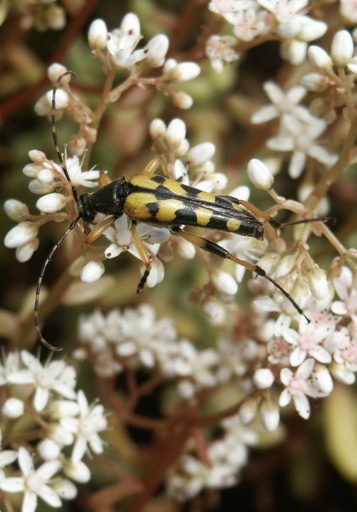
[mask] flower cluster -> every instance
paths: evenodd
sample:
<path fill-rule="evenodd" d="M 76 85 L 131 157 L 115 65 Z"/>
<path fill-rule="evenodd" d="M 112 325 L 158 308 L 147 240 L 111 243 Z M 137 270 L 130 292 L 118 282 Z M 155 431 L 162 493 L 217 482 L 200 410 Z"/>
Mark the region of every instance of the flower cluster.
<path fill-rule="evenodd" d="M 64 222 L 68 227 L 41 267 L 35 295 L 35 325 L 39 334 L 42 320 L 62 302 L 73 307 L 99 299 L 94 310 L 79 318 L 78 345 L 70 341 L 80 380 L 91 372 L 116 428 L 108 432 L 110 465 L 105 458 L 102 434 L 109 426 L 102 403 L 89 404 L 84 391 L 76 388 L 77 369 L 63 360 L 48 359 L 44 364 L 27 350 L 4 352 L 0 364 L 1 409 L 0 430 L 0 501 L 10 510 L 36 511 L 40 499 L 54 509 L 77 496 L 77 484 L 89 482 L 91 471 L 86 455 L 103 454 L 102 487 L 94 498 L 88 488 L 88 503 L 101 508 L 120 508 L 119 499 L 130 500 L 137 489 L 167 489 L 160 499 L 183 501 L 237 484 L 250 458 L 250 447 L 279 442 L 287 412 L 307 420 L 321 398 L 330 406 L 339 389 L 355 384 L 357 369 L 357 251 L 353 247 L 354 220 L 347 205 L 355 205 L 353 181 L 357 134 L 355 89 L 357 72 L 357 31 L 342 27 L 357 20 L 356 7 L 351 0 L 316 4 L 305 0 L 212 0 L 192 13 L 189 1 L 181 13 L 162 14 L 156 2 L 138 2 L 139 9 L 148 9 L 143 27 L 135 13 L 127 13 L 112 31 L 101 18 L 90 22 L 86 45 L 72 51 L 94 59 L 93 75 L 103 73 L 102 86 L 86 80 L 87 67 L 84 61 L 78 79 L 60 63 L 50 65 L 47 75 L 54 87 L 36 102 L 35 114 L 50 117 L 59 165 L 38 150 L 29 151 L 30 163 L 23 168 L 31 193 L 36 194 L 37 215 L 23 202 L 11 198 L 4 203 L 5 214 L 16 224 L 5 236 L 5 247 L 16 250 L 16 259 L 25 263 L 39 247 L 41 226 Z M 0 309 L 0 324 L 12 347 L 29 347 L 32 318 L 26 293 L 18 313 Z M 268 41 L 277 41 L 268 51 L 281 51 L 275 78 L 259 83 L 262 70 L 234 75 L 253 49 Z M 21 1 L 17 4 L 29 7 L 28 27 L 60 27 L 61 10 L 54 1 Z M 41 291 L 48 263 L 65 238 L 67 254 L 60 277 L 43 304 Z M 56 123 L 63 116 L 69 117 L 78 129 L 62 153 Z M 141 264 L 142 281 L 126 270 L 124 252 L 133 255 Z M 145 446 L 132 439 L 129 427 L 146 429 L 155 441 Z M 339 241 L 327 215 L 336 216 L 343 227 Z M 149 395 L 156 405 L 145 416 L 140 405 Z M 101 277 L 117 257 L 117 274 Z M 89 167 L 94 157 L 110 172 Z M 135 295 L 146 286 L 145 303 Z M 167 270 L 180 262 L 180 273 Z M 329 26 L 332 10 L 339 19 Z M 270 102 L 264 106 L 263 92 Z M 244 134 L 242 145 L 236 134 Z"/>
<path fill-rule="evenodd" d="M 169 495 L 180 501 L 184 501 L 195 496 L 204 489 L 217 489 L 230 487 L 237 483 L 241 469 L 246 465 L 248 458 L 248 451 L 250 446 L 254 446 L 257 442 L 257 435 L 254 430 L 244 426 L 241 422 L 239 416 L 236 415 L 221 422 L 220 426 L 222 430 L 221 436 L 217 439 L 212 441 L 206 448 L 205 456 L 206 460 L 200 460 L 197 454 L 188 449 L 186 453 L 181 456 L 176 467 L 172 469 L 167 481 L 167 491 Z"/>
<path fill-rule="evenodd" d="M 308 43 L 319 38 L 325 34 L 328 26 L 325 22 L 315 19 L 307 15 L 307 8 L 310 0 L 230 0 L 212 0 L 209 4 L 209 9 L 223 17 L 229 24 L 233 25 L 233 31 L 239 40 L 247 42 L 260 38 L 274 37 L 281 41 L 281 56 L 295 65 L 300 64 L 305 59 Z"/>
<path fill-rule="evenodd" d="M 107 421 L 102 404 L 96 403 L 89 405 L 83 390 L 76 391 L 76 373 L 74 367 L 68 365 L 63 361 L 49 361 L 43 364 L 26 350 L 3 355 L 3 360 L 0 366 L 0 385 L 2 389 L 2 413 L 1 430 L 3 434 L 1 442 L 0 461 L 0 494 L 10 502 L 12 493 L 23 493 L 22 511 L 31 512 L 36 511 L 38 497 L 54 508 L 60 507 L 62 500 L 73 500 L 77 494 L 77 488 L 73 482 L 84 483 L 90 479 L 90 469 L 82 459 L 89 452 L 96 454 L 103 453 L 103 442 L 99 435 L 107 426 Z M 15 429 L 17 442 L 12 445 L 12 433 Z"/>

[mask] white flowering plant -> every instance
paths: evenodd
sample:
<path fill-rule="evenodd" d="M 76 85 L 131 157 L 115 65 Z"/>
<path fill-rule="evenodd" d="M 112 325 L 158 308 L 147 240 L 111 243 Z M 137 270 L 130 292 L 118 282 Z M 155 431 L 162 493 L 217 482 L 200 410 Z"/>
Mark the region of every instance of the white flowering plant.
<path fill-rule="evenodd" d="M 105 0 L 103 10 L 92 1 L 70 7 L 66 2 L 23 0 L 2 8 L 2 16 L 18 27 L 10 41 L 9 68 L 3 72 L 1 113 L 7 137 L 10 164 L 2 183 L 4 209 L 3 306 L 0 310 L 0 327 L 3 340 L 0 364 L 0 511 L 33 512 L 49 508 L 101 510 L 182 510 L 188 500 L 193 510 L 224 510 L 225 489 L 246 500 L 249 486 L 271 481 L 267 499 L 278 504 L 282 470 L 286 466 L 297 475 L 295 482 L 284 476 L 289 509 L 294 509 L 306 466 L 312 476 L 301 498 L 317 506 L 315 488 L 321 489 L 319 508 L 331 507 L 327 461 L 335 466 L 346 493 L 346 506 L 353 501 L 357 452 L 355 381 L 357 369 L 357 286 L 355 206 L 357 34 L 351 27 L 357 19 L 357 8 L 351 0 L 315 4 L 308 0 L 217 0 L 187 3 L 169 13 L 152 0 L 130 1 L 131 11 Z M 169 179 L 173 189 L 209 193 L 248 209 L 265 232 L 262 238 L 196 226 L 184 237 L 167 222 L 144 223 L 122 211 L 112 216 L 99 212 L 91 222 L 84 222 L 78 199 L 107 185 L 151 171 Z M 34 120 L 15 130 L 15 110 L 34 104 Z M 45 47 L 53 42 L 52 29 L 61 34 L 49 66 Z M 36 339 L 41 328 L 50 345 L 63 349 L 62 353 L 51 352 Z M 141 295 L 136 293 L 142 275 L 147 278 Z M 252 498 L 251 510 L 262 509 L 257 497 Z M 296 465 L 295 455 L 304 456 L 304 469 Z M 36 44 L 35 32 L 44 40 L 43 49 Z"/>

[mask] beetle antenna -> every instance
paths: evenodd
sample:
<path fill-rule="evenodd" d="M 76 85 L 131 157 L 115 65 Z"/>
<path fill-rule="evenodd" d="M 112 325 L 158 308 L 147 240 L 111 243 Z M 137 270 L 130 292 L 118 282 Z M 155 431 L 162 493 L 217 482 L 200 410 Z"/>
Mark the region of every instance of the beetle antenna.
<path fill-rule="evenodd" d="M 71 187 L 72 192 L 75 202 L 78 203 L 78 194 L 76 186 L 73 183 L 69 175 L 67 167 L 59 146 L 56 125 L 56 93 L 59 87 L 60 83 L 65 76 L 71 75 L 76 76 L 74 72 L 69 70 L 59 76 L 54 84 L 52 92 L 52 106 L 51 117 L 52 135 L 57 155 L 64 174 Z"/>
<path fill-rule="evenodd" d="M 35 297 L 34 314 L 34 321 L 35 327 L 39 340 L 49 349 L 53 351 L 60 351 L 63 349 L 51 345 L 43 336 L 39 323 L 39 314 L 40 296 L 42 288 L 42 284 L 46 270 L 53 257 L 54 254 L 61 245 L 67 236 L 76 226 L 80 220 L 82 216 L 77 216 L 53 247 L 47 257 L 40 271 L 38 278 Z M 59 147 L 56 125 L 56 93 L 62 80 L 66 76 L 71 75 L 75 76 L 75 73 L 71 71 L 66 71 L 57 78 L 52 90 L 52 104 L 51 117 L 52 135 L 57 155 L 64 175 L 70 184 L 74 200 L 78 204 L 78 192 L 69 175 L 65 161 Z"/>
<path fill-rule="evenodd" d="M 53 247 L 47 257 L 40 271 L 37 283 L 35 298 L 34 315 L 34 319 L 35 327 L 39 340 L 49 349 L 55 351 L 61 351 L 62 349 L 52 345 L 46 340 L 42 334 L 39 324 L 39 314 L 40 294 L 41 292 L 43 279 L 48 265 L 52 259 L 53 255 L 60 246 L 69 233 L 73 230 L 78 223 L 81 218 L 79 215 L 71 224 L 68 228 L 63 234 L 58 241 Z"/>

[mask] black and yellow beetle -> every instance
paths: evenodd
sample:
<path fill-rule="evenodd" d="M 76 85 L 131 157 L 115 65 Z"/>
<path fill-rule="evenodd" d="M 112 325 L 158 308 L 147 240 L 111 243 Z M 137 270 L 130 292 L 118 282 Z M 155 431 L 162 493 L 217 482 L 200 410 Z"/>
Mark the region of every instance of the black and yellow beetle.
<path fill-rule="evenodd" d="M 259 240 L 264 238 L 264 227 L 259 218 L 268 222 L 276 229 L 284 226 L 248 202 L 229 196 L 222 196 L 202 191 L 155 173 L 161 162 L 160 157 L 154 157 L 141 174 L 135 175 L 128 180 L 123 177 L 107 184 L 94 193 L 88 193 L 78 196 L 76 188 L 71 181 L 62 155 L 59 148 L 55 123 L 55 99 L 58 86 L 63 77 L 73 72 L 68 71 L 60 76 L 53 87 L 52 104 L 52 134 L 57 154 L 65 176 L 71 186 L 73 195 L 77 205 L 78 215 L 51 250 L 40 272 L 37 285 L 34 311 L 36 328 L 40 341 L 52 350 L 61 350 L 47 343 L 41 332 L 38 319 L 40 292 L 45 271 L 55 252 L 65 238 L 75 227 L 81 219 L 87 224 L 92 223 L 99 212 L 108 216 L 94 228 L 86 237 L 86 243 L 93 243 L 118 218 L 125 214 L 131 219 L 133 240 L 146 269 L 138 286 L 138 292 L 144 288 L 151 266 L 151 256 L 139 236 L 136 228 L 137 222 L 143 222 L 170 229 L 173 233 L 182 237 L 196 246 L 219 257 L 230 260 L 245 267 L 258 275 L 267 279 L 285 295 L 299 313 L 309 321 L 299 306 L 286 290 L 274 280 L 260 267 L 238 258 L 218 244 L 196 234 L 184 230 L 182 226 L 192 226 L 252 237 Z M 319 221 L 322 219 L 304 219 L 290 224 Z"/>

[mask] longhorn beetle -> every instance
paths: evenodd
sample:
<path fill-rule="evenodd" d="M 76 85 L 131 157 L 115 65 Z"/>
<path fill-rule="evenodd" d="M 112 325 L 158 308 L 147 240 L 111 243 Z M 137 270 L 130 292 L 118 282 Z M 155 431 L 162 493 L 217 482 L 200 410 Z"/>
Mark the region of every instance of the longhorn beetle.
<path fill-rule="evenodd" d="M 254 238 L 260 240 L 264 238 L 264 225 L 258 218 L 265 219 L 275 230 L 287 225 L 326 220 L 319 218 L 305 219 L 288 223 L 281 223 L 248 202 L 234 197 L 215 195 L 178 182 L 155 173 L 161 162 L 160 156 L 153 158 L 142 173 L 138 173 L 127 180 L 123 177 L 107 184 L 94 193 L 85 193 L 79 196 L 76 188 L 70 178 L 65 161 L 59 147 L 56 126 L 56 92 L 62 79 L 69 74 L 74 75 L 73 71 L 67 71 L 58 77 L 53 87 L 51 120 L 53 141 L 62 170 L 71 187 L 73 197 L 77 205 L 78 215 L 53 247 L 40 270 L 37 284 L 34 311 L 35 327 L 40 341 L 51 350 L 61 350 L 47 342 L 43 336 L 39 324 L 39 302 L 42 283 L 46 269 L 56 251 L 70 232 L 76 227 L 81 219 L 87 224 L 92 223 L 99 212 L 108 216 L 86 236 L 86 243 L 93 243 L 118 218 L 125 214 L 131 219 L 133 241 L 146 268 L 137 289 L 139 293 L 144 287 L 150 272 L 151 264 L 151 256 L 137 233 L 137 222 L 145 222 L 170 229 L 173 234 L 178 235 L 200 248 L 219 257 L 233 261 L 271 282 L 290 302 L 298 312 L 310 321 L 289 293 L 260 267 L 240 259 L 216 243 L 194 233 L 185 231 L 182 226 L 188 225 L 216 230 Z"/>

